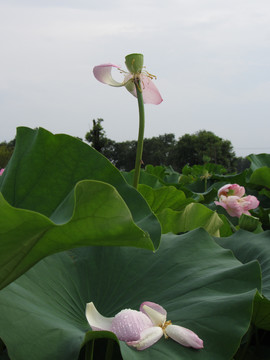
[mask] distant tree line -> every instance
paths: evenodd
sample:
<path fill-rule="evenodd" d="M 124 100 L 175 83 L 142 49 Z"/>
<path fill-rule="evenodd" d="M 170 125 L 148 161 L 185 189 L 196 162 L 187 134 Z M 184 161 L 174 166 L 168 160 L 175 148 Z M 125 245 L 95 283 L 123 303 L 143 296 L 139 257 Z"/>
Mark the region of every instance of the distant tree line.
<path fill-rule="evenodd" d="M 176 171 L 181 172 L 181 169 L 187 164 L 191 166 L 203 164 L 209 162 L 221 165 L 229 172 L 242 171 L 249 166 L 249 160 L 236 157 L 231 142 L 223 139 L 217 136 L 212 132 L 204 130 L 200 130 L 194 134 L 185 134 L 177 140 L 174 134 L 170 133 L 150 138 L 145 138 L 144 142 L 143 159 L 144 164 L 172 166 Z M 131 171 L 134 167 L 137 142 L 134 140 L 130 141 L 118 142 L 108 139 L 102 125 L 103 119 L 93 120 L 93 128 L 85 135 L 85 139 L 96 149 L 108 158 L 119 170 Z"/>
<path fill-rule="evenodd" d="M 201 130 L 193 134 L 185 134 L 177 140 L 174 134 L 171 133 L 144 139 L 143 161 L 144 165 L 151 164 L 155 166 L 157 165 L 172 166 L 176 171 L 180 172 L 185 165 L 193 166 L 194 165 L 201 165 L 207 162 L 218 164 L 223 166 L 229 172 L 240 172 L 249 166 L 249 161 L 244 158 L 235 156 L 231 142 L 221 138 L 209 131 Z M 120 170 L 129 171 L 134 168 L 137 142 L 136 140 L 129 141 L 117 142 L 106 137 L 105 131 L 102 125 L 103 119 L 99 118 L 93 121 L 93 125 L 90 131 L 86 133 L 85 140 L 94 148 L 105 156 Z M 5 168 L 14 150 L 16 139 L 14 139 L 9 142 L 3 141 L 0 145 L 0 168 Z"/>
<path fill-rule="evenodd" d="M 0 169 L 3 168 L 5 168 L 8 162 L 12 155 L 15 145 L 16 140 L 14 139 L 9 142 L 7 142 L 5 141 L 0 143 Z"/>

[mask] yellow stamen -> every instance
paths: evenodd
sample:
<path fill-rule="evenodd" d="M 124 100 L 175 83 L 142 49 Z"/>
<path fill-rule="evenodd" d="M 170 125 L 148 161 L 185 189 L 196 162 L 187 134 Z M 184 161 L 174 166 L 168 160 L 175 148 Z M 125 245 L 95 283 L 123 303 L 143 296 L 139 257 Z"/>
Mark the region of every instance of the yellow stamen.
<path fill-rule="evenodd" d="M 166 332 L 166 327 L 171 324 L 173 323 L 169 320 L 167 321 L 162 325 L 160 325 L 160 326 L 163 331 L 163 332 L 165 339 L 168 339 L 168 336 Z"/>
<path fill-rule="evenodd" d="M 132 78 L 130 80 L 134 82 L 138 88 L 141 93 L 144 87 L 144 84 L 142 80 L 141 79 L 141 73 L 152 80 L 157 78 L 156 76 L 150 73 L 144 69 L 142 72 L 135 74 L 133 74 Z M 130 73 L 119 68 L 117 70 L 122 74 L 130 74 Z M 142 87 L 138 84 L 141 82 L 143 86 Z M 132 61 L 132 65 L 134 63 L 135 59 L 133 59 Z"/>
<path fill-rule="evenodd" d="M 143 73 L 152 80 L 155 79 L 157 79 L 157 76 L 154 75 L 145 70 L 143 70 Z"/>
<path fill-rule="evenodd" d="M 128 74 L 130 73 L 119 68 L 117 70 L 122 74 Z"/>

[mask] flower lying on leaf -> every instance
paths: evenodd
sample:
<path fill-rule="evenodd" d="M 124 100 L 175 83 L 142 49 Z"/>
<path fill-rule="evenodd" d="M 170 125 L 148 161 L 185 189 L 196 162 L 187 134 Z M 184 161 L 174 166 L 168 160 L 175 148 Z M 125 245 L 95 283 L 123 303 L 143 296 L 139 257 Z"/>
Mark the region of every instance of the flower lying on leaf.
<path fill-rule="evenodd" d="M 218 193 L 219 201 L 215 201 L 215 205 L 222 206 L 227 211 L 230 216 L 240 218 L 241 214 L 251 215 L 249 210 L 257 208 L 259 206 L 259 202 L 256 197 L 251 195 L 243 196 L 245 193 L 245 188 L 236 184 L 227 184 L 219 189 Z"/>
<path fill-rule="evenodd" d="M 126 57 L 126 65 L 129 71 L 129 72 L 120 69 L 120 67 L 109 63 L 100 65 L 94 67 L 93 72 L 96 79 L 103 83 L 116 87 L 120 87 L 125 86 L 130 93 L 136 97 L 137 95 L 135 84 L 139 86 L 140 91 L 142 92 L 143 98 L 144 103 L 156 104 L 160 104 L 163 100 L 158 90 L 152 81 L 156 77 L 145 70 L 143 70 L 143 54 L 132 54 L 127 56 Z M 119 82 L 113 79 L 111 72 L 113 68 L 118 69 L 124 76 L 123 82 Z"/>
<path fill-rule="evenodd" d="M 171 321 L 167 321 L 167 311 L 161 306 L 152 302 L 143 302 L 140 307 L 140 311 L 128 309 L 122 310 L 114 318 L 107 318 L 102 316 L 96 309 L 92 302 L 86 305 L 86 317 L 93 331 L 111 331 L 117 336 L 119 340 L 124 341 L 130 346 L 132 346 L 139 350 L 143 350 L 153 345 L 164 335 L 165 339 L 169 337 L 184 346 L 199 349 L 203 348 L 203 342 L 195 333 L 190 330 L 180 326 L 171 324 Z"/>

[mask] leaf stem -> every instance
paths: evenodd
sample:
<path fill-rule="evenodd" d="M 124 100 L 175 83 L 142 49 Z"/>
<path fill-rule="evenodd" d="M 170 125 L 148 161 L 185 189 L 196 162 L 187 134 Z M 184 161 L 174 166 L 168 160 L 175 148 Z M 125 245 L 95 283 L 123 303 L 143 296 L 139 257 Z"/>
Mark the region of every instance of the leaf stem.
<path fill-rule="evenodd" d="M 113 354 L 114 340 L 110 339 L 108 339 L 107 344 L 105 358 L 105 360 L 112 360 L 113 358 Z"/>
<path fill-rule="evenodd" d="M 144 133 L 145 121 L 144 104 L 143 100 L 141 84 L 140 80 L 136 80 L 135 83 L 136 91 L 138 100 L 139 116 L 139 127 L 138 138 L 136 156 L 135 165 L 135 169 L 133 182 L 133 186 L 137 189 L 139 181 L 140 175 L 140 171 L 142 160 L 143 147 Z"/>
<path fill-rule="evenodd" d="M 93 360 L 94 358 L 94 347 L 95 339 L 91 340 L 93 341 L 88 341 L 85 345 L 85 360 Z"/>

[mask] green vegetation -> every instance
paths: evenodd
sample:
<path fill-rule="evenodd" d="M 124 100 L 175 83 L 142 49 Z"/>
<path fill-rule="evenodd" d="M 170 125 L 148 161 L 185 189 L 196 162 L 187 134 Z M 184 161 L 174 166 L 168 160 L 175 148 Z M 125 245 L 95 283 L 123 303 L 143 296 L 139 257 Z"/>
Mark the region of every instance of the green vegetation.
<path fill-rule="evenodd" d="M 204 129 L 192 135 L 186 134 L 176 140 L 175 135 L 171 133 L 144 139 L 143 160 L 144 165 L 150 164 L 155 166 L 162 165 L 167 166 L 171 165 L 176 171 L 181 171 L 186 164 L 190 166 L 196 165 L 201 165 L 205 163 L 210 163 L 222 165 L 227 171 L 232 172 L 236 171 L 238 165 L 243 167 L 243 162 L 241 158 L 236 158 L 231 142 L 227 140 L 224 140 L 213 133 Z M 133 140 L 131 141 L 117 142 L 107 138 L 101 123 L 103 119 L 93 120 L 93 128 L 84 137 L 93 147 L 104 155 L 120 170 L 129 171 L 133 169 L 135 160 L 137 141 Z M 245 166 L 248 167 L 250 163 L 246 163 Z"/>
<path fill-rule="evenodd" d="M 149 359 L 192 360 L 269 360 L 270 308 L 270 184 L 269 180 L 270 154 L 249 155 L 249 167 L 239 173 L 229 173 L 224 164 L 215 163 L 205 150 L 201 164 L 187 164 L 179 171 L 172 166 L 148 164 L 141 170 L 138 189 L 132 187 L 134 171 L 120 171 L 98 151 L 80 140 L 66 135 L 54 135 L 43 129 L 31 129 L 23 127 L 18 129 L 13 155 L 0 178 L 0 263 L 0 360 L 105 360 L 145 360 Z M 138 351 L 117 339 L 112 332 L 92 331 L 85 317 L 86 302 L 94 302 L 100 313 L 110 318 L 126 307 L 138 310 L 142 301 L 153 301 L 167 309 L 169 321 L 194 331 L 204 342 L 204 349 L 196 350 L 182 346 L 171 340 L 162 339 L 146 350 Z M 245 189 L 245 195 L 253 195 L 260 200 L 259 206 L 239 218 L 230 216 L 224 208 L 215 204 L 219 189 L 228 184 L 237 184 Z M 178 145 L 171 134 L 156 138 L 151 144 L 171 144 Z M 95 124 L 102 140 L 105 136 L 100 121 Z M 99 136 L 91 134 L 92 140 L 98 142 Z"/>
<path fill-rule="evenodd" d="M 15 146 L 15 139 L 7 143 L 6 141 L 1 143 L 0 144 L 0 169 L 3 168 L 5 168 L 11 157 Z"/>

